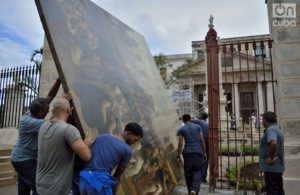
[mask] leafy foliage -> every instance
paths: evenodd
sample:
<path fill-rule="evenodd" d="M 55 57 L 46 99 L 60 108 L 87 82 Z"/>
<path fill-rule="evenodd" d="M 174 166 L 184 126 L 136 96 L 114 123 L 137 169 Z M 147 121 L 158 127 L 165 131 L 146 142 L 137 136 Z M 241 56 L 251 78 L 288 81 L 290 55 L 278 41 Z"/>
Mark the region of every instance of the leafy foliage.
<path fill-rule="evenodd" d="M 159 68 L 166 64 L 166 56 L 162 53 L 159 54 L 154 56 L 154 60 L 158 68 L 159 66 Z"/>
<path fill-rule="evenodd" d="M 31 54 L 31 56 L 30 61 L 37 67 L 39 71 L 41 70 L 42 60 L 43 51 L 43 47 L 42 47 L 39 49 L 32 50 L 34 51 Z"/>
<path fill-rule="evenodd" d="M 253 146 L 253 148 L 249 145 L 245 145 L 244 151 L 243 152 L 243 147 L 236 147 L 238 148 L 232 147 L 232 146 L 228 148 L 228 146 L 222 146 L 220 149 L 219 155 L 228 156 L 240 156 L 244 154 L 246 155 L 244 156 L 249 156 L 254 155 L 252 156 L 257 156 L 258 154 L 259 147 L 256 145 Z"/>

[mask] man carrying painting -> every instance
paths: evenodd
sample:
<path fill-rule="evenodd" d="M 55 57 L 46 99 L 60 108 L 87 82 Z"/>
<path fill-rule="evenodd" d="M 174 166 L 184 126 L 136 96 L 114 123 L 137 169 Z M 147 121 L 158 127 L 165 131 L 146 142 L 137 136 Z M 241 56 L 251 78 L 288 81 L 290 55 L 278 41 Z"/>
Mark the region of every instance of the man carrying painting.
<path fill-rule="evenodd" d="M 29 106 L 29 110 L 24 114 L 20 120 L 18 130 L 18 139 L 16 145 L 15 145 L 11 155 L 11 160 L 14 167 L 18 175 L 18 195 L 26 195 L 31 193 L 36 194 L 36 170 L 37 164 L 38 142 L 38 133 L 40 128 L 45 121 L 44 119 L 48 112 L 49 108 L 49 104 L 56 95 L 59 89 L 61 81 L 57 79 L 48 94 L 46 98 L 37 98 L 32 101 Z M 63 97 L 69 100 L 71 99 L 71 94 L 67 93 Z"/>
<path fill-rule="evenodd" d="M 68 101 L 62 98 L 57 98 L 53 100 L 51 107 L 52 116 L 50 121 L 45 122 L 40 128 L 38 136 L 38 161 L 36 183 L 37 193 L 44 195 L 68 195 L 71 190 L 73 173 L 73 169 L 75 153 L 84 161 L 89 161 L 91 157 L 91 152 L 89 148 L 92 143 L 92 135 L 87 134 L 84 141 L 82 140 L 78 129 L 66 122 L 72 110 Z"/>
<path fill-rule="evenodd" d="M 115 136 L 107 134 L 104 134 L 97 137 L 93 144 L 92 149 L 92 158 L 86 167 L 80 174 L 80 195 L 111 195 L 116 193 L 118 189 L 120 179 L 127 166 L 128 165 L 132 155 L 132 151 L 129 146 L 134 144 L 143 137 L 143 132 L 142 128 L 138 123 L 131 122 L 126 125 L 124 130 L 122 133 Z M 114 169 L 115 169 L 113 176 L 111 175 Z"/>

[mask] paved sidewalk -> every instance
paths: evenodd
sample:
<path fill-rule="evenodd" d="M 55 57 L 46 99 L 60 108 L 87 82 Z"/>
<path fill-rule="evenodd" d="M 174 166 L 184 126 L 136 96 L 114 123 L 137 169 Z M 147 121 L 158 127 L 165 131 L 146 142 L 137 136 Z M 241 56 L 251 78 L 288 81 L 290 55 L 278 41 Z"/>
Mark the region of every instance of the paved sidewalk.
<path fill-rule="evenodd" d="M 246 194 L 244 191 L 240 191 L 237 193 L 234 192 L 236 191 L 220 190 L 216 190 L 215 192 L 211 192 L 210 193 L 208 184 L 201 184 L 201 188 L 200 195 L 255 195 L 255 192 L 251 192 L 247 191 Z M 188 193 L 185 185 L 184 184 L 180 184 L 173 190 L 172 195 L 188 195 Z"/>
<path fill-rule="evenodd" d="M 17 186 L 16 184 L 14 185 L 4 186 L 0 187 L 0 194 L 3 195 L 15 195 L 19 194 L 17 192 Z"/>
<path fill-rule="evenodd" d="M 217 190 L 214 192 L 209 192 L 209 188 L 207 184 L 202 184 L 201 186 L 201 190 L 200 195 L 244 195 L 244 194 L 241 190 L 239 193 L 235 194 L 235 192 L 233 191 L 221 190 Z M 0 195 L 17 195 L 17 185 L 8 185 L 10 186 L 6 186 L 0 187 Z M 176 187 L 173 192 L 172 195 L 185 195 L 189 194 L 187 192 L 186 186 L 184 186 L 183 184 Z M 247 192 L 247 195 L 253 195 L 256 193 L 251 192 Z"/>
<path fill-rule="evenodd" d="M 236 194 L 232 191 L 221 190 L 217 190 L 214 192 L 209 192 L 209 186 L 206 184 L 202 184 L 201 187 L 200 195 L 234 195 Z M 176 187 L 173 192 L 172 195 L 187 195 L 188 193 L 186 187 L 187 186 L 181 185 L 180 185 Z"/>

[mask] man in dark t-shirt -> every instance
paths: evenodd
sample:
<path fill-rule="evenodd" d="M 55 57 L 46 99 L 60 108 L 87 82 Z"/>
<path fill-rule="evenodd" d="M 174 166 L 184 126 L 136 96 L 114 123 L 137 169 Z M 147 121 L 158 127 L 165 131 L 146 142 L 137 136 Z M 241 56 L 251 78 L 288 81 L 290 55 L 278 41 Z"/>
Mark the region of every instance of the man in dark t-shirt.
<path fill-rule="evenodd" d="M 118 187 L 120 178 L 123 173 L 128 165 L 132 155 L 132 151 L 129 146 L 134 144 L 143 137 L 143 131 L 141 127 L 137 123 L 131 122 L 126 125 L 124 131 L 120 134 L 116 136 L 105 134 L 98 136 L 94 142 L 92 148 L 92 158 L 84 170 L 80 172 L 80 194 L 96 195 L 101 194 L 109 195 L 117 192 Z M 112 171 L 116 168 L 116 170 L 113 176 L 111 176 Z"/>
<path fill-rule="evenodd" d="M 185 114 L 182 119 L 183 119 L 184 125 L 179 129 L 177 134 L 179 138 L 178 148 L 177 153 L 177 158 L 180 162 L 180 156 L 182 152 L 184 160 L 184 169 L 187 188 L 190 195 L 194 195 L 199 194 L 200 190 L 202 171 L 205 160 L 207 159 L 205 151 L 206 151 L 205 143 L 201 127 L 191 122 L 191 115 Z M 183 151 L 182 149 L 183 145 L 183 140 L 185 143 Z"/>
<path fill-rule="evenodd" d="M 192 123 L 196 124 L 200 126 L 202 130 L 205 142 L 206 148 L 207 159 L 203 167 L 202 177 L 202 181 L 203 183 L 207 183 L 207 179 L 206 181 L 208 168 L 209 148 L 209 131 L 207 119 L 208 118 L 208 114 L 204 112 L 204 114 L 203 112 L 199 118 L 200 119 L 194 119 L 193 118 Z"/>

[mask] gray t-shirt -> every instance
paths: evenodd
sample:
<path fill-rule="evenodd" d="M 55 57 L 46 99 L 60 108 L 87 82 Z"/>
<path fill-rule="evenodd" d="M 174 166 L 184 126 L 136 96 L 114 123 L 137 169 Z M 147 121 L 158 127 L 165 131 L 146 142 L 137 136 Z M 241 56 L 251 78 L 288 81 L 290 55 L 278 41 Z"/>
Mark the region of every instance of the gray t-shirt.
<path fill-rule="evenodd" d="M 259 159 L 260 169 L 264 172 L 271 172 L 280 173 L 284 172 L 285 167 L 284 156 L 284 137 L 283 133 L 276 124 L 273 124 L 266 129 L 264 134 L 262 138 L 261 138 L 259 150 Z M 273 140 L 277 141 L 277 146 L 276 157 L 278 157 L 278 159 L 274 163 L 270 165 L 266 165 L 264 160 L 270 157 L 270 148 L 269 143 Z"/>
<path fill-rule="evenodd" d="M 41 126 L 38 137 L 38 162 L 36 179 L 37 193 L 45 195 L 66 195 L 70 193 L 73 173 L 74 157 L 74 153 L 71 147 L 70 147 L 77 139 L 81 138 L 79 131 L 73 126 L 62 121 L 50 121 L 46 122 Z"/>

